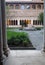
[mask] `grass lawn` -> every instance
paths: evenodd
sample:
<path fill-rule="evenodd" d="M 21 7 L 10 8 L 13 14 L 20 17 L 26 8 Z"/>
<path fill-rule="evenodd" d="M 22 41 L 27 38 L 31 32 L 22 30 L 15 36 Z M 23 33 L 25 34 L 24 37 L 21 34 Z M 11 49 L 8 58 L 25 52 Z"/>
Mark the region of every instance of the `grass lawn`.
<path fill-rule="evenodd" d="M 25 48 L 28 47 L 26 48 L 30 47 L 31 49 L 35 49 L 32 44 L 28 37 L 28 33 L 22 32 L 16 32 L 7 30 L 7 42 L 10 49 L 17 48 L 15 49 L 19 48 L 23 48 L 21 47 Z"/>
<path fill-rule="evenodd" d="M 22 36 L 20 35 L 25 36 L 28 34 L 24 32 L 19 32 L 7 31 L 7 39 L 11 39 L 11 37 L 12 37 Z"/>
<path fill-rule="evenodd" d="M 7 31 L 7 39 L 8 45 L 12 47 L 12 46 L 15 47 L 31 47 L 29 46 L 33 47 L 31 42 L 28 37 L 28 34 L 24 32 L 19 32 Z"/>

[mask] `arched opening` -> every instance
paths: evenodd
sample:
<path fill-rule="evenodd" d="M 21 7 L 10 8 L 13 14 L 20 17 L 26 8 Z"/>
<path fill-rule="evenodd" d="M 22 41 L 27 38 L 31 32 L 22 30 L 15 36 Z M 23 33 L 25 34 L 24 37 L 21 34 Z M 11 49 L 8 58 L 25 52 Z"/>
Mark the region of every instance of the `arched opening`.
<path fill-rule="evenodd" d="M 15 19 L 14 21 L 14 26 L 15 24 Z"/>
<path fill-rule="evenodd" d="M 18 21 L 16 19 L 16 25 L 18 25 Z"/>
<path fill-rule="evenodd" d="M 0 4 L 2 5 L 0 6 L 0 65 L 3 65 L 3 61 L 2 62 L 3 54 L 5 54 L 6 56 L 8 56 L 8 45 L 7 45 L 7 41 L 6 41 L 7 39 L 6 39 L 6 24 L 5 24 L 5 3 L 4 0 L 0 0 Z M 32 61 L 35 61 L 36 60 L 34 56 L 32 57 L 32 55 L 30 57 L 31 57 L 31 60 L 28 57 L 29 61 L 26 63 L 28 65 L 29 64 L 29 65 L 32 64 L 32 63 L 27 63 L 30 62 L 32 60 Z M 38 59 L 36 59 L 40 61 L 39 56 L 41 59 L 44 58 L 45 56 L 43 56 L 45 54 L 41 55 L 41 58 L 40 55 L 38 55 Z M 44 51 L 45 51 L 45 40 L 44 40 Z M 43 62 L 45 62 L 45 61 L 43 61 L 41 60 L 43 65 Z M 11 25 L 12 23 L 9 23 Z M 36 53 L 36 56 L 38 53 Z M 19 60 L 19 57 L 18 57 L 18 60 Z M 12 60 L 12 59 L 14 60 L 13 58 L 11 59 Z M 39 62 L 38 64 L 40 64 Z M 3 7 L 2 7 L 3 4 Z M 22 63 L 25 64 L 25 63 Z M 45 17 L 44 18 L 45 19 Z M 17 22 L 17 20 L 16 21 Z M 44 29 L 45 30 L 45 28 Z M 16 57 L 15 58 L 16 59 Z M 4 13 L 3 12 L 4 12 Z M 10 21 L 10 20 L 9 20 Z M 23 21 L 23 20 L 22 20 Z M 16 24 L 17 24 L 17 23 Z M 36 38 L 35 39 L 36 39 Z M 17 42 L 17 41 L 16 42 Z M 3 53 L 4 52 L 4 53 Z M 33 53 L 32 54 L 33 54 Z M 35 55 L 35 54 L 34 54 Z M 13 56 L 12 56 L 13 57 Z M 23 57 L 24 57 L 24 56 Z M 11 57 L 10 57 L 11 58 Z M 37 58 L 37 57 L 36 58 Z M 22 59 L 22 58 L 21 59 Z M 33 60 L 32 59 L 33 59 Z M 8 60 L 9 61 L 9 60 Z M 15 62 L 15 61 L 14 61 Z M 34 63 L 33 63 L 34 64 Z M 36 64 L 37 64 L 37 63 Z"/>

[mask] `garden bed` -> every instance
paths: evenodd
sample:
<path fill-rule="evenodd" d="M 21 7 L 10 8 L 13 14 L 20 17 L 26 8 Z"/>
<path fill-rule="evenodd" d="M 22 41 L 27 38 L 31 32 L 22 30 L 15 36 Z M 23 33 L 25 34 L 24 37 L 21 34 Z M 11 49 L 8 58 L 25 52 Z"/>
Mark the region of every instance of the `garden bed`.
<path fill-rule="evenodd" d="M 38 30 L 44 29 L 43 28 L 43 27 L 34 27 Z"/>
<path fill-rule="evenodd" d="M 7 41 L 10 48 L 15 48 L 16 50 L 16 47 L 19 48 L 23 49 L 21 48 L 28 48 L 26 47 L 33 48 L 34 48 L 31 42 L 28 37 L 28 34 L 24 32 L 19 32 L 7 31 Z"/>

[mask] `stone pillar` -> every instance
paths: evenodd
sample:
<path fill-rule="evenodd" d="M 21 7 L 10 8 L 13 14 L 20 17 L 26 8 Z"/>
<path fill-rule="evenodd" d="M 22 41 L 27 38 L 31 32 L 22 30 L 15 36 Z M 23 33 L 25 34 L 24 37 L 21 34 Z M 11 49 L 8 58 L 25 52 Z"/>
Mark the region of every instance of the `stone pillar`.
<path fill-rule="evenodd" d="M 14 6 L 14 10 L 16 5 L 16 3 Z"/>
<path fill-rule="evenodd" d="M 37 3 L 36 6 L 36 11 L 38 8 L 37 7 Z"/>
<path fill-rule="evenodd" d="M 3 41 L 3 47 L 4 53 L 7 57 L 8 55 L 8 47 L 7 42 L 6 31 L 6 22 L 5 17 L 6 19 L 5 14 L 5 0 L 1 0 L 1 4 L 2 16 L 2 29 Z"/>
<path fill-rule="evenodd" d="M 30 7 L 32 11 L 32 4 L 30 4 Z"/>
<path fill-rule="evenodd" d="M 44 45 L 43 50 L 45 53 L 45 26 L 44 29 Z M 44 23 L 44 25 L 45 25 L 45 24 Z"/>
<path fill-rule="evenodd" d="M 3 44 L 2 33 L 2 18 L 1 14 L 2 16 L 1 7 L 1 0 L 0 1 L 0 65 L 3 65 L 3 59 L 2 61 L 3 55 Z"/>
<path fill-rule="evenodd" d="M 43 9 L 42 6 L 43 7 L 41 3 L 41 8 L 42 9 Z"/>
<path fill-rule="evenodd" d="M 45 0 L 44 1 L 44 46 L 43 50 L 45 53 Z"/>
<path fill-rule="evenodd" d="M 13 21 L 13 26 L 14 24 L 14 19 Z"/>
<path fill-rule="evenodd" d="M 33 19 L 31 19 L 31 25 L 33 25 Z"/>
<path fill-rule="evenodd" d="M 20 20 L 18 20 L 18 25 L 20 25 Z"/>

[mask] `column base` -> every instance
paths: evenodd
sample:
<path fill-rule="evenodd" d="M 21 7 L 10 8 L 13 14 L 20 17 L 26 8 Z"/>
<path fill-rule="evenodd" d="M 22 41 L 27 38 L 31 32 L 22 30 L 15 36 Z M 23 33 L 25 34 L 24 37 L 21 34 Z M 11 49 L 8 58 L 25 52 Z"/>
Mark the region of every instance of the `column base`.
<path fill-rule="evenodd" d="M 3 62 L 0 61 L 0 65 L 3 65 Z"/>
<path fill-rule="evenodd" d="M 45 52 L 45 45 L 43 51 Z"/>
<path fill-rule="evenodd" d="M 6 57 L 3 53 L 3 61 Z"/>
<path fill-rule="evenodd" d="M 3 59 L 4 58 L 0 57 L 0 65 L 3 65 Z"/>
<path fill-rule="evenodd" d="M 44 47 L 41 51 L 41 52 L 45 52 L 45 51 Z"/>
<path fill-rule="evenodd" d="M 6 50 L 4 50 L 4 56 L 5 54 L 7 58 L 9 54 L 9 48 Z"/>
<path fill-rule="evenodd" d="M 43 49 L 43 52 L 45 52 L 45 49 Z"/>
<path fill-rule="evenodd" d="M 3 63 L 6 57 L 3 53 L 2 56 L 0 58 L 0 65 L 3 65 Z"/>

